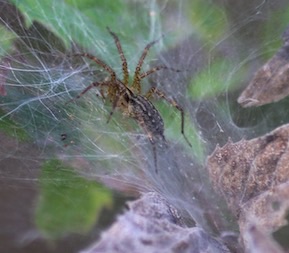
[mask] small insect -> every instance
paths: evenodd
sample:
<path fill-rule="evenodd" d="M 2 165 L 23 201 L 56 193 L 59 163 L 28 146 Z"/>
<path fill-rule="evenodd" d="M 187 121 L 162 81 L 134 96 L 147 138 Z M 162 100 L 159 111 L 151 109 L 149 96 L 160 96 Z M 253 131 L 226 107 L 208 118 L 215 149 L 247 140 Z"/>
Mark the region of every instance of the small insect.
<path fill-rule="evenodd" d="M 124 55 L 118 36 L 107 27 L 108 31 L 113 38 L 122 62 L 122 66 L 123 76 L 122 81 L 117 77 L 115 71 L 102 60 L 90 54 L 86 53 L 75 54 L 74 56 L 79 56 L 87 58 L 91 60 L 108 72 L 110 77 L 101 82 L 94 82 L 87 87 L 77 96 L 69 101 L 69 102 L 79 98 L 92 88 L 99 88 L 102 97 L 109 100 L 112 104 L 112 109 L 108 117 L 107 122 L 109 122 L 116 108 L 119 108 L 125 116 L 135 119 L 136 121 L 146 134 L 152 145 L 156 172 L 157 172 L 157 165 L 156 144 L 159 142 L 167 143 L 164 134 L 164 123 L 160 114 L 153 104 L 149 100 L 153 95 L 157 95 L 158 97 L 166 100 L 170 104 L 180 111 L 181 115 L 181 133 L 190 147 L 192 147 L 184 132 L 184 110 L 179 106 L 175 100 L 166 97 L 164 93 L 155 87 L 151 87 L 147 93 L 143 95 L 142 94 L 141 80 L 153 73 L 163 69 L 168 69 L 179 72 L 180 71 L 164 66 L 157 66 L 145 72 L 140 72 L 145 58 L 151 46 L 153 46 L 158 40 L 153 41 L 146 45 L 141 55 L 135 70 L 132 84 L 129 84 L 129 75 L 127 61 Z"/>
<path fill-rule="evenodd" d="M 67 135 L 68 134 L 64 133 L 62 134 L 61 135 L 61 140 L 64 141 L 67 139 Z"/>

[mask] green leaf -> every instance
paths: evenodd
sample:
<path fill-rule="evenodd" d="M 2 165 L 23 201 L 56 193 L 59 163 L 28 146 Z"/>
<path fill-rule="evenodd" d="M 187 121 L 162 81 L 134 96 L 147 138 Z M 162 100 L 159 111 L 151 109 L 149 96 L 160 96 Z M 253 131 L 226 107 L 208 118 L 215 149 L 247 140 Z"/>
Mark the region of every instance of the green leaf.
<path fill-rule="evenodd" d="M 214 62 L 214 63 L 198 73 L 188 86 L 188 90 L 187 94 L 192 98 L 196 100 L 200 100 L 221 94 L 229 89 L 233 89 L 238 82 L 241 76 L 241 72 L 235 70 L 235 64 L 227 60 L 219 59 Z"/>
<path fill-rule="evenodd" d="M 85 1 L 75 0 L 71 1 L 45 0 L 41 1 L 37 0 L 11 0 L 26 17 L 26 26 L 28 27 L 35 21 L 39 22 L 56 35 L 63 40 L 68 49 L 72 42 L 92 51 L 95 50 L 102 57 L 107 54 L 106 47 L 111 45 L 114 47 L 110 36 L 105 27 L 109 26 L 113 30 L 118 32 L 121 25 L 121 32 L 125 34 L 134 34 L 136 29 L 139 33 L 147 26 L 143 25 L 147 22 L 145 13 L 141 7 L 136 8 L 134 17 L 131 14 L 130 5 L 124 1 L 117 0 L 113 1 Z"/>
<path fill-rule="evenodd" d="M 23 128 L 23 127 L 11 120 L 7 117 L 3 118 L 1 118 L 4 114 L 5 116 L 4 112 L 0 111 L 0 130 L 2 131 L 9 136 L 16 138 L 20 141 L 26 141 L 30 139 L 28 134 L 27 134 Z"/>
<path fill-rule="evenodd" d="M 225 15 L 224 10 L 217 5 L 213 3 L 208 1 L 198 0 L 193 0 L 195 1 L 190 1 L 190 5 L 187 9 L 188 15 L 190 18 L 193 26 L 199 36 L 206 41 L 211 41 L 214 45 L 217 40 L 221 39 L 227 29 L 227 24 Z"/>
<path fill-rule="evenodd" d="M 164 121 L 165 127 L 165 136 L 169 139 L 176 141 L 181 142 L 188 152 L 191 154 L 193 153 L 198 162 L 203 162 L 205 155 L 205 148 L 200 136 L 199 137 L 198 132 L 190 118 L 185 116 L 184 123 L 185 121 L 184 127 L 184 131 L 187 138 L 190 143 L 193 147 L 193 149 L 189 146 L 181 132 L 181 115 L 179 111 L 166 103 L 160 103 L 159 101 L 157 107 Z"/>
<path fill-rule="evenodd" d="M 74 8 L 62 1 L 50 0 L 45 0 L 41 1 L 35 0 L 11 0 L 20 10 L 25 16 L 26 26 L 29 27 L 35 20 L 46 26 L 46 28 L 54 33 L 64 41 L 67 46 L 73 41 L 83 44 L 85 40 L 85 35 L 82 24 L 84 23 L 86 27 L 90 27 L 93 32 L 94 28 L 88 18 L 81 14 L 81 12 L 77 12 Z M 76 16 L 78 20 L 74 20 Z"/>
<path fill-rule="evenodd" d="M 103 27 L 104 28 L 107 26 L 114 26 L 113 24 L 117 25 L 117 20 L 119 19 L 115 19 L 116 15 L 116 13 L 120 13 L 125 12 L 125 14 L 129 14 L 127 12 L 127 5 L 128 4 L 123 1 L 119 0 L 109 1 L 105 1 L 99 0 L 101 1 L 89 0 L 82 1 L 80 0 L 66 0 L 65 2 L 69 5 L 78 10 L 78 14 L 80 12 L 84 14 L 93 23 Z M 125 15 L 121 17 L 122 23 L 127 18 L 131 17 L 129 16 Z"/>
<path fill-rule="evenodd" d="M 275 11 L 271 13 L 271 17 L 267 19 L 267 20 L 264 26 L 263 33 L 261 34 L 262 40 L 262 57 L 267 60 L 273 56 L 276 52 L 282 45 L 283 43 L 281 38 L 283 33 L 288 25 L 289 21 L 289 15 L 288 17 L 289 8 L 286 9 L 282 8 L 283 9 L 278 9 Z"/>
<path fill-rule="evenodd" d="M 49 238 L 56 239 L 69 233 L 78 233 L 83 234 L 89 232 L 97 220 L 101 211 L 104 207 L 108 208 L 112 206 L 112 195 L 110 191 L 99 184 L 95 182 L 86 180 L 74 172 L 72 168 L 65 165 L 61 162 L 57 160 L 50 160 L 43 165 L 40 180 L 40 198 L 37 204 L 36 217 L 36 225 L 43 235 Z"/>
<path fill-rule="evenodd" d="M 14 34 L 6 29 L 5 27 L 0 25 L 0 31 L 1 35 L 0 42 L 0 56 L 2 56 L 6 55 L 8 51 L 10 51 L 11 48 L 13 44 L 13 40 L 16 38 L 15 34 Z"/>

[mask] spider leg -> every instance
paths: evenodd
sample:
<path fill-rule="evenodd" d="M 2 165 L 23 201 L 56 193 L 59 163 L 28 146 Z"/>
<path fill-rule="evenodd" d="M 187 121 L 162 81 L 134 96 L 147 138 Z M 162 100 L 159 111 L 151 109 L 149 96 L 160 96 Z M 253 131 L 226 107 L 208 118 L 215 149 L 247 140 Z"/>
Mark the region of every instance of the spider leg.
<path fill-rule="evenodd" d="M 111 110 L 107 119 L 107 123 L 109 123 L 117 106 L 118 100 L 119 102 L 120 96 L 121 96 L 119 92 L 117 92 L 114 97 L 114 100 L 112 102 L 112 110 Z"/>
<path fill-rule="evenodd" d="M 107 122 L 109 122 L 111 118 L 116 106 L 119 99 L 119 95 L 117 95 L 120 89 L 119 85 L 120 86 L 124 89 L 128 89 L 125 83 L 123 83 L 119 80 L 116 78 L 116 74 L 115 71 L 104 62 L 98 58 L 90 54 L 86 53 L 82 53 L 78 54 L 74 54 L 74 56 L 81 56 L 90 59 L 102 67 L 109 73 L 111 77 L 111 81 L 106 81 L 101 85 L 105 85 L 108 86 L 108 97 L 112 100 L 113 98 L 113 108 L 108 118 Z M 127 67 L 126 61 L 121 49 L 120 43 L 117 36 L 113 33 L 112 34 L 112 35 L 115 39 L 115 41 L 119 51 L 122 56 L 120 57 L 125 60 L 123 61 L 126 63 L 122 63 L 126 66 L 126 70 L 127 72 Z M 88 90 L 93 87 L 88 87 L 86 91 L 85 92 L 80 94 L 81 95 L 82 95 Z M 109 28 L 108 29 L 110 32 Z M 124 72 L 125 74 L 125 69 Z"/>
<path fill-rule="evenodd" d="M 115 43 L 117 48 L 122 62 L 123 78 L 123 82 L 127 87 L 128 85 L 129 75 L 127 62 L 122 49 L 120 41 L 118 37 L 115 33 L 111 31 L 109 27 L 107 27 L 107 29 L 114 39 Z"/>
<path fill-rule="evenodd" d="M 177 102 L 173 99 L 167 98 L 165 94 L 161 91 L 156 88 L 157 87 L 153 87 L 146 93 L 145 97 L 149 98 L 154 94 L 155 94 L 161 98 L 165 100 L 170 104 L 176 108 L 176 109 L 180 111 L 181 115 L 181 133 L 186 141 L 190 147 L 192 147 L 191 143 L 189 141 L 184 132 L 184 112 L 181 106 L 179 106 Z"/>
<path fill-rule="evenodd" d="M 104 62 L 98 58 L 90 54 L 86 53 L 78 53 L 80 54 L 75 54 L 72 56 L 81 56 L 89 59 L 93 61 L 104 69 L 111 75 L 111 78 L 114 82 L 116 79 L 116 75 L 113 69 L 110 67 Z"/>
<path fill-rule="evenodd" d="M 141 87 L 140 83 L 141 79 L 141 73 L 140 75 L 142 65 L 145 58 L 146 57 L 149 50 L 152 46 L 160 40 L 160 39 L 153 41 L 146 45 L 140 58 L 136 67 L 134 75 L 133 86 L 132 84 L 133 89 L 135 89 L 137 94 L 141 94 Z"/>
<path fill-rule="evenodd" d="M 98 87 L 99 86 L 106 86 L 107 84 L 108 83 L 104 83 L 94 82 L 88 86 L 79 94 L 75 97 L 66 102 L 65 105 L 77 99 L 78 99 L 91 89 L 94 88 Z"/>
<path fill-rule="evenodd" d="M 87 92 L 91 89 L 94 88 L 101 86 L 109 86 L 110 82 L 104 82 L 98 83 L 100 82 L 95 82 L 93 83 L 87 87 L 79 94 L 74 98 L 71 99 L 64 104 L 67 104 L 75 100 L 80 98 L 81 97 Z M 112 109 L 109 114 L 107 121 L 108 124 L 110 120 L 116 107 L 120 97 L 120 93 L 118 92 L 117 92 L 114 97 L 114 99 L 112 103 Z M 106 98 L 104 94 L 102 89 L 101 88 L 100 93 L 103 99 L 107 99 Z"/>
<path fill-rule="evenodd" d="M 109 122 L 118 103 L 120 99 L 125 99 L 123 100 L 129 99 L 133 94 L 131 90 L 124 84 L 118 79 L 117 78 L 115 83 L 108 83 L 108 86 L 112 85 L 114 86 L 112 90 L 114 92 L 113 94 L 109 92 L 107 96 L 110 98 L 112 105 L 112 109 L 108 118 L 107 123 Z M 126 97 L 128 98 L 125 98 Z"/>
<path fill-rule="evenodd" d="M 151 69 L 145 72 L 140 75 L 140 79 L 142 79 L 146 77 L 151 74 L 163 69 L 170 70 L 177 72 L 181 72 L 181 70 L 176 69 L 165 66 L 158 66 L 154 67 Z"/>
<path fill-rule="evenodd" d="M 153 154 L 154 161 L 155 171 L 157 175 L 158 173 L 158 169 L 157 158 L 156 143 L 154 141 L 150 140 L 151 144 L 152 144 Z"/>
<path fill-rule="evenodd" d="M 101 96 L 103 100 L 103 103 L 106 99 L 106 98 L 104 94 L 103 89 L 100 89 L 99 91 Z M 98 94 L 97 95 L 98 97 Z"/>

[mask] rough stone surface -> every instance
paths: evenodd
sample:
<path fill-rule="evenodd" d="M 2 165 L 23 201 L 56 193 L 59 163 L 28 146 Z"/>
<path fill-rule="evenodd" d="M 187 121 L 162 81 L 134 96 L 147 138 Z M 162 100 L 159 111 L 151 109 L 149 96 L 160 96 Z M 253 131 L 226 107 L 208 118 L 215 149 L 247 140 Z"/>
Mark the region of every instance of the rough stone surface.
<path fill-rule="evenodd" d="M 195 227 L 191 228 L 184 227 L 183 223 L 175 208 L 168 204 L 166 200 L 156 193 L 149 193 L 144 195 L 141 199 L 129 203 L 129 210 L 119 217 L 109 230 L 103 233 L 100 241 L 86 250 L 82 251 L 82 253 L 137 253 L 155 253 L 159 252 L 166 253 L 187 253 L 191 252 L 198 253 L 229 253 L 229 250 L 219 241 L 213 238 L 200 228 Z"/>

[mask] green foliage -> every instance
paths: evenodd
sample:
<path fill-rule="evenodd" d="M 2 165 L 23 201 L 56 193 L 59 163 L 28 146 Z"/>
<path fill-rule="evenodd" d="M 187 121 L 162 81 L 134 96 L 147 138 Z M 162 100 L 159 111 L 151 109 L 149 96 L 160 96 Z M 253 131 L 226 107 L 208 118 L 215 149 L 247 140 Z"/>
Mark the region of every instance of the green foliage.
<path fill-rule="evenodd" d="M 188 17 L 189 17 L 193 26 L 197 33 L 197 35 L 201 37 L 204 41 L 209 42 L 215 44 L 217 40 L 221 39 L 227 29 L 227 25 L 226 18 L 224 10 L 217 5 L 209 1 L 197 0 L 193 0 L 195 1 L 191 1 L 187 9 L 186 9 Z"/>
<path fill-rule="evenodd" d="M 107 189 L 95 182 L 86 180 L 74 172 L 72 168 L 65 165 L 61 162 L 57 160 L 50 160 L 43 165 L 40 180 L 40 198 L 37 204 L 36 215 L 36 222 L 37 228 L 41 231 L 43 235 L 49 238 L 56 239 L 69 233 L 79 233 L 83 234 L 88 232 L 93 227 L 103 209 L 112 207 L 112 193 Z"/>
<path fill-rule="evenodd" d="M 29 140 L 29 136 L 28 135 L 21 125 L 18 124 L 11 120 L 7 117 L 1 119 L 1 117 L 5 115 L 0 109 L 0 129 L 2 131 L 9 136 L 16 138 L 20 141 L 25 141 Z"/>
<path fill-rule="evenodd" d="M 8 50 L 9 51 L 11 49 L 12 43 L 15 38 L 15 35 L 11 32 L 7 30 L 4 26 L 0 25 L 0 32 L 1 36 L 0 41 L 0 56 L 6 55 Z"/>
<path fill-rule="evenodd" d="M 116 22 L 116 13 L 123 13 L 124 15 L 118 17 L 118 22 L 128 22 L 129 15 L 128 10 L 128 6 L 126 2 L 121 0 L 109 1 L 104 1 L 100 0 L 96 1 L 90 0 L 83 1 L 79 0 L 66 0 L 65 2 L 69 5 L 74 7 L 79 12 L 83 13 L 85 16 L 89 18 L 90 22 L 94 23 L 94 24 L 103 28 L 107 26 L 111 26 L 118 25 Z M 83 24 L 84 26 L 87 24 Z M 123 27 L 126 28 L 128 27 Z"/>
<path fill-rule="evenodd" d="M 80 12 L 76 12 L 74 8 L 62 1 L 52 0 L 46 0 L 42 1 L 34 0 L 11 0 L 22 12 L 26 18 L 26 24 L 27 28 L 34 22 L 32 21 L 37 21 L 43 24 L 51 31 L 61 38 L 62 38 L 67 46 L 72 40 L 82 45 L 85 41 L 85 35 L 84 31 L 83 26 L 80 25 L 80 21 L 82 22 L 93 31 L 97 29 L 89 20 L 87 17 Z M 79 18 L 81 20 L 73 20 L 75 17 Z"/>
<path fill-rule="evenodd" d="M 280 9 L 275 11 L 271 13 L 271 17 L 267 20 L 262 31 L 262 55 L 266 60 L 273 56 L 280 46 L 282 46 L 283 42 L 281 38 L 283 33 L 287 27 L 289 23 L 289 18 L 288 14 L 289 10 L 289 6 L 287 9 Z"/>
<path fill-rule="evenodd" d="M 233 63 L 225 59 L 215 60 L 212 64 L 198 73 L 196 75 L 191 82 L 188 87 L 187 94 L 192 98 L 196 100 L 200 100 L 221 94 L 228 90 L 228 89 L 232 90 L 237 83 L 238 85 L 241 75 L 241 71 L 237 73 L 234 69 L 236 65 Z"/>
<path fill-rule="evenodd" d="M 129 34 L 134 34 L 134 30 L 142 31 L 145 29 L 146 15 L 144 15 L 142 6 L 140 5 L 135 9 L 136 15 L 132 18 L 130 7 L 125 1 L 115 0 L 117 1 L 95 1 L 67 0 L 65 1 L 51 0 L 40 1 L 36 0 L 11 0 L 25 15 L 26 19 L 26 26 L 29 27 L 33 21 L 37 21 L 44 25 L 49 30 L 62 39 L 67 47 L 70 47 L 71 42 L 76 43 L 84 48 L 96 50 L 99 55 L 110 53 L 110 50 L 103 52 L 103 46 L 115 45 L 112 43 L 108 43 L 105 41 L 112 41 L 105 27 L 109 26 L 113 31 L 119 31 L 120 26 L 122 33 Z"/>
<path fill-rule="evenodd" d="M 165 127 L 165 135 L 167 139 L 173 140 L 177 140 L 182 143 L 184 147 L 185 147 L 189 154 L 194 154 L 194 158 L 200 163 L 204 162 L 205 156 L 205 148 L 200 136 L 199 137 L 198 132 L 194 125 L 190 120 L 190 118 L 185 116 L 185 126 L 184 128 L 185 134 L 193 148 L 191 148 L 185 140 L 181 132 L 181 115 L 179 111 L 175 108 L 171 106 L 166 103 L 158 102 L 157 107 L 164 121 Z M 189 114 L 186 110 L 184 114 Z"/>

